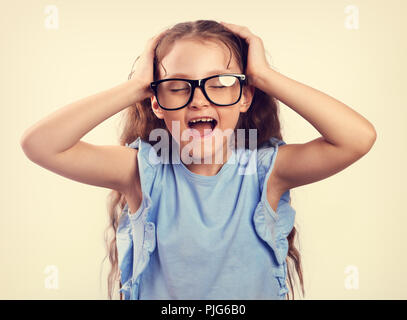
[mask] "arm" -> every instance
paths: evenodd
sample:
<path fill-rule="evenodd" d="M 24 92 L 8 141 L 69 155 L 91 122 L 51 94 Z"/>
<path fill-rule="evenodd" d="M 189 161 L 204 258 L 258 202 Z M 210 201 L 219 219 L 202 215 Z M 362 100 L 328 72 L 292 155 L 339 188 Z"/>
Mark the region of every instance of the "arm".
<path fill-rule="evenodd" d="M 257 86 L 265 92 L 275 97 L 299 114 L 316 128 L 323 136 L 303 144 L 289 144 L 280 146 L 275 163 L 275 168 L 268 182 L 274 179 L 282 191 L 324 179 L 344 169 L 356 161 L 369 151 L 376 139 L 376 132 L 373 126 L 368 120 L 346 105 L 322 92 L 291 79 L 268 67 L 257 79 Z"/>
<path fill-rule="evenodd" d="M 135 102 L 140 100 L 140 87 L 136 79 L 132 79 L 112 88 L 77 101 L 61 108 L 36 123 L 25 131 L 21 139 L 21 145 L 28 158 L 42 167 L 73 180 L 84 183 L 114 189 L 124 193 L 135 175 L 137 150 L 120 146 L 96 146 L 79 140 L 89 131 L 108 118 Z"/>
<path fill-rule="evenodd" d="M 246 72 L 250 84 L 275 97 L 299 114 L 316 128 L 323 136 L 304 144 L 288 144 L 280 146 L 273 169 L 267 182 L 268 197 L 273 210 L 276 206 L 280 195 L 289 189 L 324 179 L 342 170 L 360 158 L 369 151 L 376 139 L 376 131 L 371 123 L 355 111 L 339 101 L 317 90 L 289 78 L 273 70 L 268 63 L 265 55 L 265 51 L 262 39 L 254 34 L 245 26 L 241 26 L 229 23 L 221 22 L 223 26 L 237 34 L 248 43 L 248 58 Z M 273 179 L 273 188 L 270 188 L 271 182 Z"/>
<path fill-rule="evenodd" d="M 155 54 L 155 48 L 161 37 L 166 33 L 165 29 L 158 34 L 149 39 L 142 54 L 138 57 L 136 66 L 132 73 L 131 79 L 115 87 L 93 95 L 63 107 L 37 123 L 26 131 L 21 138 L 21 145 L 28 158 L 47 169 L 71 179 L 84 183 L 113 189 L 125 194 L 127 201 L 131 197 L 130 209 L 134 211 L 138 207 L 137 202 L 141 201 L 141 190 L 139 174 L 137 164 L 137 150 L 123 146 L 96 146 L 80 140 L 85 134 L 103 121 L 127 107 L 152 96 L 149 85 L 153 78 L 153 61 Z"/>

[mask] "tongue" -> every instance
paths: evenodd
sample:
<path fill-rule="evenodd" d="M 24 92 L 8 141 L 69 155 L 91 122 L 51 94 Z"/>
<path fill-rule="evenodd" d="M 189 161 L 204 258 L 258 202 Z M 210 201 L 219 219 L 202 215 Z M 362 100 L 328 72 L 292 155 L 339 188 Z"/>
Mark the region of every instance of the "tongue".
<path fill-rule="evenodd" d="M 201 136 L 203 136 L 205 134 L 209 134 L 210 132 L 208 129 L 212 131 L 212 125 L 210 123 L 206 122 L 199 122 L 194 124 L 193 125 L 192 123 L 191 128 L 198 130 Z"/>

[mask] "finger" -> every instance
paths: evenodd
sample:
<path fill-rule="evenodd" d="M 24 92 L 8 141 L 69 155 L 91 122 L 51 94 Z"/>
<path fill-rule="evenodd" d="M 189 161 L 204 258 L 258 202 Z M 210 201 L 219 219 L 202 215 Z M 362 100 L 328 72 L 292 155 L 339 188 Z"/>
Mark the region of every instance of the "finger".
<path fill-rule="evenodd" d="M 156 39 L 160 37 L 170 29 L 167 28 L 163 30 L 153 37 L 153 39 Z"/>
<path fill-rule="evenodd" d="M 223 25 L 230 28 L 235 30 L 239 30 L 241 29 L 248 28 L 245 26 L 229 23 L 228 23 L 221 21 L 223 22 L 219 22 Z"/>
<path fill-rule="evenodd" d="M 246 26 L 242 26 L 229 23 L 221 22 L 219 22 L 227 28 L 234 32 L 246 40 L 248 40 L 255 36 L 254 35 Z"/>
<path fill-rule="evenodd" d="M 160 32 L 154 36 L 150 38 L 148 42 L 149 42 L 149 46 L 153 46 L 158 43 L 159 39 L 170 29 L 166 28 L 168 29 L 165 29 Z"/>

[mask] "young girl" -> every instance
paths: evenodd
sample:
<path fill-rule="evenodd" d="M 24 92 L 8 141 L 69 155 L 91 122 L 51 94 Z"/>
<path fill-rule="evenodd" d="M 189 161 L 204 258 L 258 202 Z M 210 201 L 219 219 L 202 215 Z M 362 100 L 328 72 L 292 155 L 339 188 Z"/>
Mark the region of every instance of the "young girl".
<path fill-rule="evenodd" d="M 32 161 L 63 176 L 80 182 L 112 189 L 110 196 L 110 225 L 115 233 L 109 244 L 109 256 L 112 266 L 108 281 L 108 293 L 111 300 L 116 277 L 120 275 L 120 297 L 126 299 L 286 299 L 290 291 L 294 295 L 293 281 L 288 264 L 290 258 L 295 267 L 304 294 L 300 255 L 294 244 L 296 232 L 294 225 L 295 211 L 291 206 L 290 189 L 324 179 L 346 168 L 368 152 L 377 137 L 372 124 L 346 105 L 323 93 L 284 76 L 271 68 L 266 60 L 262 40 L 246 27 L 206 20 L 180 23 L 150 39 L 127 81 L 115 87 L 61 108 L 26 131 L 21 143 L 26 154 Z M 304 144 L 286 144 L 281 137 L 277 98 L 312 124 L 323 136 Z M 79 140 L 91 129 L 125 108 L 126 121 L 119 146 L 96 146 Z M 291 290 L 287 286 L 287 273 Z"/>

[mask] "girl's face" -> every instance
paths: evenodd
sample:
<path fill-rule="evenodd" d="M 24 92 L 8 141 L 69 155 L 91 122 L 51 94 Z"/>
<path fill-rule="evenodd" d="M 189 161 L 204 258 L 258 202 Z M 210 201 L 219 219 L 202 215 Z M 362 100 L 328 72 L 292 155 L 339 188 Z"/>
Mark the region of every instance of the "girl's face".
<path fill-rule="evenodd" d="M 193 98 L 187 106 L 178 110 L 164 110 L 159 106 L 155 96 L 151 98 L 152 108 L 157 117 L 164 120 L 168 129 L 180 147 L 181 153 L 185 146 L 190 145 L 183 151 L 191 157 L 194 163 L 220 163 L 213 157 L 220 152 L 222 162 L 227 161 L 223 157 L 228 138 L 232 133 L 238 121 L 240 112 L 247 112 L 253 97 L 254 87 L 244 86 L 241 98 L 238 103 L 230 106 L 217 106 L 208 101 L 199 87 L 195 89 Z M 213 41 L 198 42 L 191 39 L 183 39 L 176 42 L 173 47 L 160 63 L 159 68 L 159 79 L 174 78 L 199 79 L 223 73 L 243 73 L 233 56 L 228 66 L 230 53 L 226 46 Z M 190 120 L 197 117 L 210 117 L 216 120 L 216 126 L 213 130 L 213 134 L 208 137 L 191 136 L 195 126 L 190 124 Z"/>

